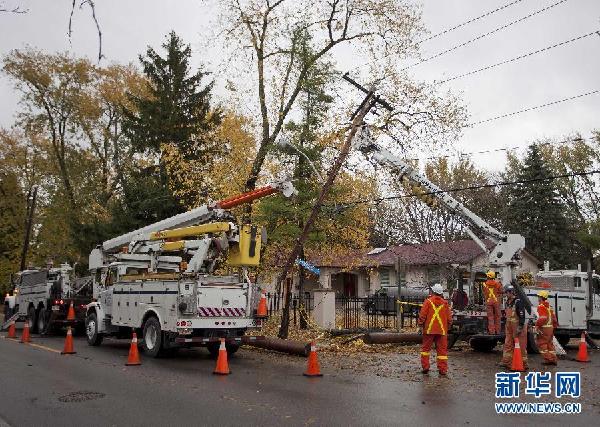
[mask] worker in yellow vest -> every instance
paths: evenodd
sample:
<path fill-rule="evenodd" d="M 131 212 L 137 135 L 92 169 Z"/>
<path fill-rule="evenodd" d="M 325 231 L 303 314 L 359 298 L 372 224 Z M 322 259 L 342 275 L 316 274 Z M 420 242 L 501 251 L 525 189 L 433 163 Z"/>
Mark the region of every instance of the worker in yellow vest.
<path fill-rule="evenodd" d="M 426 374 L 430 368 L 430 352 L 433 344 L 435 343 L 437 356 L 437 366 L 440 375 L 446 375 L 448 371 L 447 333 L 451 325 L 452 319 L 451 311 L 447 302 L 442 296 L 443 290 L 441 284 L 437 283 L 431 287 L 432 295 L 425 300 L 419 314 L 418 324 L 423 328 L 423 335 L 421 353 L 422 372 Z"/>
<path fill-rule="evenodd" d="M 548 301 L 547 301 L 549 294 L 545 289 L 537 293 L 538 299 L 538 305 L 537 309 L 538 319 L 535 324 L 536 328 L 536 343 L 544 360 L 542 363 L 546 365 L 557 365 L 557 357 L 553 341 L 554 333 L 554 328 L 558 326 L 557 318 Z"/>
<path fill-rule="evenodd" d="M 502 285 L 495 279 L 496 275 L 493 271 L 488 271 L 486 275 L 488 279 L 483 283 L 483 292 L 487 311 L 488 329 L 488 334 L 500 334 L 501 330 L 501 317 L 500 304 L 502 297 Z"/>

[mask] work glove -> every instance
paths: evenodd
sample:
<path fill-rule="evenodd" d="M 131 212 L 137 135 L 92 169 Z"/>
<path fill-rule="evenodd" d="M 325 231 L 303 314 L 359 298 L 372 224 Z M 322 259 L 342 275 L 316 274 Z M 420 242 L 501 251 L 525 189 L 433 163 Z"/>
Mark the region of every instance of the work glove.
<path fill-rule="evenodd" d="M 516 331 L 516 335 L 520 335 L 523 329 L 522 327 L 517 327 Z"/>

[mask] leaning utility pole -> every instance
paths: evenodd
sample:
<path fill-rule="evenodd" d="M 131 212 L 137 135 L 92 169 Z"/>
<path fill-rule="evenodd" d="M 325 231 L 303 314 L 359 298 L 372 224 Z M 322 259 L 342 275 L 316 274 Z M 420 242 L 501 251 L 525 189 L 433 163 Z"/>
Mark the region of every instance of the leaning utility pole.
<path fill-rule="evenodd" d="M 38 188 L 37 184 L 29 190 L 27 198 L 27 218 L 25 234 L 22 251 L 20 269 L 21 271 L 25 270 L 26 266 L 26 261 L 30 238 L 31 230 L 33 222 L 33 218 L 34 214 L 37 195 Z"/>
<path fill-rule="evenodd" d="M 333 165 L 328 172 L 326 180 L 306 222 L 303 229 L 285 263 L 282 270 L 277 279 L 277 287 L 279 288 L 287 276 L 299 255 L 309 233 L 320 211 L 324 201 L 349 153 L 352 146 L 352 142 L 359 128 L 364 125 L 364 118 L 376 104 L 380 104 L 385 108 L 391 111 L 392 107 L 387 103 L 374 94 L 373 90 L 368 90 L 350 78 L 345 74 L 343 78 L 362 91 L 366 93 L 366 95 L 357 111 L 353 114 L 350 128 L 341 150 Z M 284 309 L 283 309 L 280 329 L 278 334 L 279 338 L 287 338 L 289 331 L 291 288 L 290 284 L 286 282 Z"/>

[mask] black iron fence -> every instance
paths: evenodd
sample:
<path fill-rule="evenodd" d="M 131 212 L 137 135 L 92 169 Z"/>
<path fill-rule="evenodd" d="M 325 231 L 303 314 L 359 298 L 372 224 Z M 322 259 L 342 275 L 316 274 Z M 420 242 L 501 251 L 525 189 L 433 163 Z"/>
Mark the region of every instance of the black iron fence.
<path fill-rule="evenodd" d="M 423 297 L 404 297 L 398 302 L 395 297 L 377 294 L 365 297 L 336 296 L 335 305 L 336 328 L 351 329 L 395 329 L 399 326 L 402 328 L 410 326 L 416 326 L 420 307 L 423 301 Z M 314 308 L 314 298 L 312 294 L 307 292 L 302 300 L 298 295 L 292 295 L 290 303 L 290 320 L 293 325 L 299 325 L 301 313 L 300 307 L 302 305 L 307 316 L 310 316 Z M 267 294 L 268 316 L 282 312 L 285 303 L 285 292 L 271 292 Z"/>
<path fill-rule="evenodd" d="M 314 299 L 312 293 L 306 292 L 303 298 L 296 294 L 291 295 L 290 306 L 290 322 L 294 325 L 298 325 L 301 317 L 304 312 L 306 316 L 309 317 L 314 307 Z M 282 311 L 285 305 L 285 292 L 281 291 L 282 292 L 271 292 L 267 293 L 267 301 L 268 315 L 269 317 Z"/>

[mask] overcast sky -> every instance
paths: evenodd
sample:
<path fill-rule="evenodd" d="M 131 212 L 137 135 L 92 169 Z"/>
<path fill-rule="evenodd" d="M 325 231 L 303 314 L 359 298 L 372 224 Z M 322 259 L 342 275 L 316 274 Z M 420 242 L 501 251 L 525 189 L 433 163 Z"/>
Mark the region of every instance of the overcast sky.
<path fill-rule="evenodd" d="M 600 89 L 600 35 L 595 35 L 507 65 L 445 84 L 461 94 L 473 122 L 595 90 Z M 219 59 L 219 51 L 215 49 L 207 51 L 202 44 L 214 13 L 202 0 L 97 0 L 97 14 L 103 31 L 103 50 L 107 61 L 137 62 L 137 55 L 145 51 L 147 44 L 157 48 L 172 28 L 194 48 L 194 64 L 204 63 L 208 58 L 214 62 Z M 416 78 L 428 81 L 439 80 L 467 72 L 600 29 L 600 0 L 567 0 L 549 10 L 438 58 L 412 68 L 411 72 Z M 550 137 L 558 139 L 576 131 L 588 137 L 593 129 L 600 129 L 600 93 L 575 100 L 466 129 L 456 146 L 461 151 L 474 151 L 513 146 L 525 147 L 534 140 Z M 14 49 L 29 45 L 48 51 L 72 50 L 75 55 L 86 55 L 93 59 L 97 56 L 97 35 L 87 9 L 75 11 L 72 45 L 66 36 L 71 0 L 0 0 L 7 7 L 18 5 L 29 12 L 21 15 L 0 13 L 0 56 Z M 560 0 L 522 0 L 499 12 L 423 44 L 422 53 L 426 57 L 467 41 Z M 510 0 L 424 0 L 416 2 L 422 5 L 425 25 L 434 34 L 511 2 Z M 9 127 L 18 108 L 19 96 L 6 76 L 0 74 L 0 126 Z M 503 163 L 501 154 L 474 156 L 476 164 L 498 170 Z"/>

